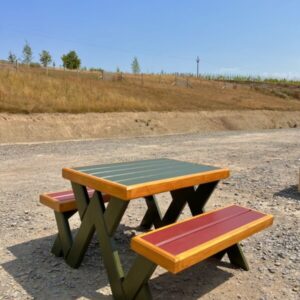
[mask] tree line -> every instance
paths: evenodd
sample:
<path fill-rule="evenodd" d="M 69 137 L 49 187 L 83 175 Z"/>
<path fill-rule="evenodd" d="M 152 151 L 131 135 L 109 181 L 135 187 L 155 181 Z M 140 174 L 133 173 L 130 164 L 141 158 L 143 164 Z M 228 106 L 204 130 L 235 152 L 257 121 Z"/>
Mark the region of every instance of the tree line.
<path fill-rule="evenodd" d="M 33 63 L 33 52 L 30 44 L 26 41 L 24 46 L 22 50 L 22 58 L 18 59 L 16 55 L 10 50 L 8 56 L 8 61 L 14 64 L 19 61 L 24 64 L 31 65 L 35 65 L 39 63 Z M 81 65 L 81 60 L 75 50 L 73 50 L 61 56 L 62 63 L 64 68 L 68 69 L 73 70 L 79 69 Z M 50 52 L 46 50 L 42 50 L 39 56 L 40 65 L 46 68 L 52 63 L 52 66 L 55 67 L 55 63 L 52 58 Z M 139 74 L 141 71 L 140 65 L 136 56 L 135 58 L 134 56 L 131 66 L 132 73 Z M 91 71 L 95 70 L 100 71 L 104 71 L 100 68 L 90 68 Z M 120 72 L 119 66 L 117 68 L 116 72 Z M 84 66 L 83 69 L 87 69 Z"/>

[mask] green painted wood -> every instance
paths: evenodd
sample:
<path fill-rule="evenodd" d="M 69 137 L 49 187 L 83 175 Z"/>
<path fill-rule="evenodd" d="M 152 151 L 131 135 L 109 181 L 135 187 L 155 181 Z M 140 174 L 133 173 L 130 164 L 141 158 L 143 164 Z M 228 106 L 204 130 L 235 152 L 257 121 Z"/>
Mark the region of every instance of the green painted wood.
<path fill-rule="evenodd" d="M 89 195 L 88 195 L 86 187 L 74 182 L 71 182 L 72 187 L 75 199 L 77 204 L 77 208 L 81 219 L 82 219 L 84 215 L 90 201 Z"/>
<path fill-rule="evenodd" d="M 161 158 L 161 159 L 141 160 L 126 162 L 116 163 L 106 164 L 96 165 L 77 167 L 73 169 L 78 170 L 84 172 L 94 172 L 98 170 L 101 171 L 118 169 L 135 167 L 143 165 L 145 166 L 151 164 L 160 163 L 165 162 L 171 160 L 169 159 Z"/>
<path fill-rule="evenodd" d="M 246 271 L 250 270 L 249 269 L 249 266 L 245 256 L 239 243 L 236 244 L 232 246 L 227 249 L 226 250 L 227 253 L 230 261 L 232 264 L 245 270 Z"/>
<path fill-rule="evenodd" d="M 99 171 L 90 173 L 90 175 L 97 175 L 101 174 L 101 176 L 108 176 L 106 177 L 116 176 L 129 173 L 133 174 L 138 173 L 144 172 L 146 170 L 154 170 L 158 169 L 167 168 L 177 167 L 179 164 L 177 163 L 165 161 L 166 162 L 154 163 L 146 165 L 141 165 L 129 167 L 127 167 L 111 170 Z"/>
<path fill-rule="evenodd" d="M 121 172 L 113 174 L 105 174 L 101 177 L 106 178 L 110 180 L 117 180 L 121 179 L 118 177 L 138 177 L 142 175 L 146 175 L 150 174 L 153 175 L 158 174 L 163 171 L 165 172 L 167 171 L 171 172 L 174 170 L 184 170 L 195 169 L 199 170 L 199 166 L 193 166 L 182 163 L 176 163 L 169 164 L 171 163 L 167 164 L 162 164 L 154 166 L 151 166 L 147 168 L 143 168 L 138 170 L 125 170 Z M 102 173 L 97 173 L 100 174 Z"/>
<path fill-rule="evenodd" d="M 58 233 L 55 240 L 51 250 L 51 254 L 52 252 L 56 257 L 66 256 L 67 253 L 69 249 L 68 248 L 70 241 L 72 244 L 72 236 L 71 234 L 69 222 L 69 218 L 73 216 L 77 211 L 78 210 L 72 210 L 74 211 L 62 212 L 64 213 L 54 211 L 55 218 L 57 223 Z"/>
<path fill-rule="evenodd" d="M 207 183 L 199 185 L 195 191 L 194 187 L 187 188 L 189 191 L 186 196 L 186 197 L 188 204 L 193 216 L 195 216 L 204 212 L 204 208 L 208 200 L 216 187 L 218 183 L 218 181 L 214 181 L 214 182 Z"/>
<path fill-rule="evenodd" d="M 149 196 L 145 198 L 148 209 L 142 220 L 140 226 L 142 229 L 147 230 L 151 229 L 151 228 L 153 224 L 155 228 L 158 228 L 162 226 L 162 214 L 159 207 L 158 202 L 155 196 Z"/>
<path fill-rule="evenodd" d="M 123 286 L 124 292 L 126 296 L 126 299 L 134 300 L 139 299 L 147 300 L 151 300 L 152 298 L 148 285 L 148 281 L 155 270 L 157 266 L 156 264 L 142 256 L 138 255 L 135 260 L 134 263 L 128 272 L 123 282 Z M 141 294 L 138 296 L 139 292 Z"/>
<path fill-rule="evenodd" d="M 114 181 L 128 186 L 147 182 L 161 180 L 176 177 L 188 175 L 195 174 L 208 171 L 212 171 L 211 170 L 210 168 L 204 169 L 206 168 L 200 168 L 202 169 L 189 167 L 187 168 L 175 168 L 170 170 L 166 170 L 162 169 L 159 173 L 159 171 L 153 174 L 150 173 L 136 177 L 129 177 L 125 179 L 117 180 L 112 180 Z"/>
<path fill-rule="evenodd" d="M 208 171 L 217 170 L 218 168 L 210 166 L 168 159 L 158 159 L 152 160 L 136 161 L 128 163 L 123 163 L 103 165 L 75 168 L 78 171 L 114 182 L 123 184 L 124 185 L 131 185 L 169 178 L 204 172 Z"/>

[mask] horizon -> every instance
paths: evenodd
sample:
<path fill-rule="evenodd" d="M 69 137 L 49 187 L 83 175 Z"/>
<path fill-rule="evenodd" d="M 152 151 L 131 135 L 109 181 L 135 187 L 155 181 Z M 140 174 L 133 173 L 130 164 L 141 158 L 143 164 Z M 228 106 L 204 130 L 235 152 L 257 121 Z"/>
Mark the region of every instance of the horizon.
<path fill-rule="evenodd" d="M 201 75 L 217 74 L 234 76 L 235 75 L 270 78 L 300 79 L 300 40 L 295 38 L 299 36 L 300 30 L 297 13 L 300 9 L 300 3 L 296 1 L 285 2 L 266 0 L 262 3 L 256 0 L 241 3 L 235 0 L 224 3 L 220 1 L 213 1 L 209 3 L 200 3 L 194 0 L 187 3 L 174 3 L 170 1 L 145 3 L 134 1 L 129 4 L 118 1 L 108 3 L 91 1 L 74 5 L 69 1 L 62 3 L 56 0 L 51 2 L 45 13 L 45 5 L 34 0 L 29 3 L 18 3 L 14 1 L 2 5 L 5 12 L 0 21 L 0 59 L 6 60 L 10 50 L 20 58 L 26 40 L 33 50 L 33 61 L 39 61 L 39 53 L 43 50 L 49 51 L 58 67 L 62 64 L 60 57 L 71 50 L 75 50 L 81 59 L 82 67 L 92 68 L 101 68 L 107 71 L 114 71 L 118 68 L 124 72 L 130 72 L 130 66 L 134 55 L 138 58 L 143 73 L 160 73 L 163 69 L 164 73 L 196 73 L 196 57 L 200 58 L 199 71 Z M 69 14 L 64 13 L 68 10 Z"/>

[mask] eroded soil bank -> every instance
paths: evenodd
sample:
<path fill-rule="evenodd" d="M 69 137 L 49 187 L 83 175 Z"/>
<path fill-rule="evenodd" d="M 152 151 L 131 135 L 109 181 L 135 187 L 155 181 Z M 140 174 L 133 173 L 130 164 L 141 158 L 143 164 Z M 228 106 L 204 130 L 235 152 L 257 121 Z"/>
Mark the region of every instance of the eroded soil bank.
<path fill-rule="evenodd" d="M 0 114 L 0 143 L 31 142 L 42 141 L 80 139 L 99 138 L 127 137 L 160 135 L 182 133 L 192 133 L 227 130 L 253 130 L 283 128 L 293 128 L 300 127 L 300 111 L 290 111 L 245 110 L 241 111 L 210 111 L 188 112 L 141 112 L 107 113 L 67 114 L 50 114 L 46 113 L 42 114 L 10 114 L 4 113 Z"/>

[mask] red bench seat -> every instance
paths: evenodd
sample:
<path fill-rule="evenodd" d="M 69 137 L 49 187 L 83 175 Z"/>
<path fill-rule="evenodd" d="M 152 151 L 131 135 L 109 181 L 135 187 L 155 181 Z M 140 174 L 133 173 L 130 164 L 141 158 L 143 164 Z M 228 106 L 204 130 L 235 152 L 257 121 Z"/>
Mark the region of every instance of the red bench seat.
<path fill-rule="evenodd" d="M 233 205 L 228 207 L 203 214 L 192 218 L 160 228 L 150 232 L 134 237 L 131 242 L 131 247 L 134 251 L 166 269 L 172 273 L 177 273 L 211 256 L 224 250 L 253 234 L 271 225 L 273 221 L 273 216 L 269 215 L 236 205 Z"/>
<path fill-rule="evenodd" d="M 72 190 L 67 190 L 67 191 L 48 193 L 47 193 L 40 195 L 40 202 L 45 205 L 51 208 L 55 211 L 60 212 L 66 212 L 70 211 L 77 210 L 76 202 L 75 199 L 74 194 Z M 87 189 L 88 194 L 90 198 L 93 196 L 94 190 L 92 189 Z M 110 196 L 108 195 L 103 195 L 104 202 L 108 202 L 110 200 Z"/>

